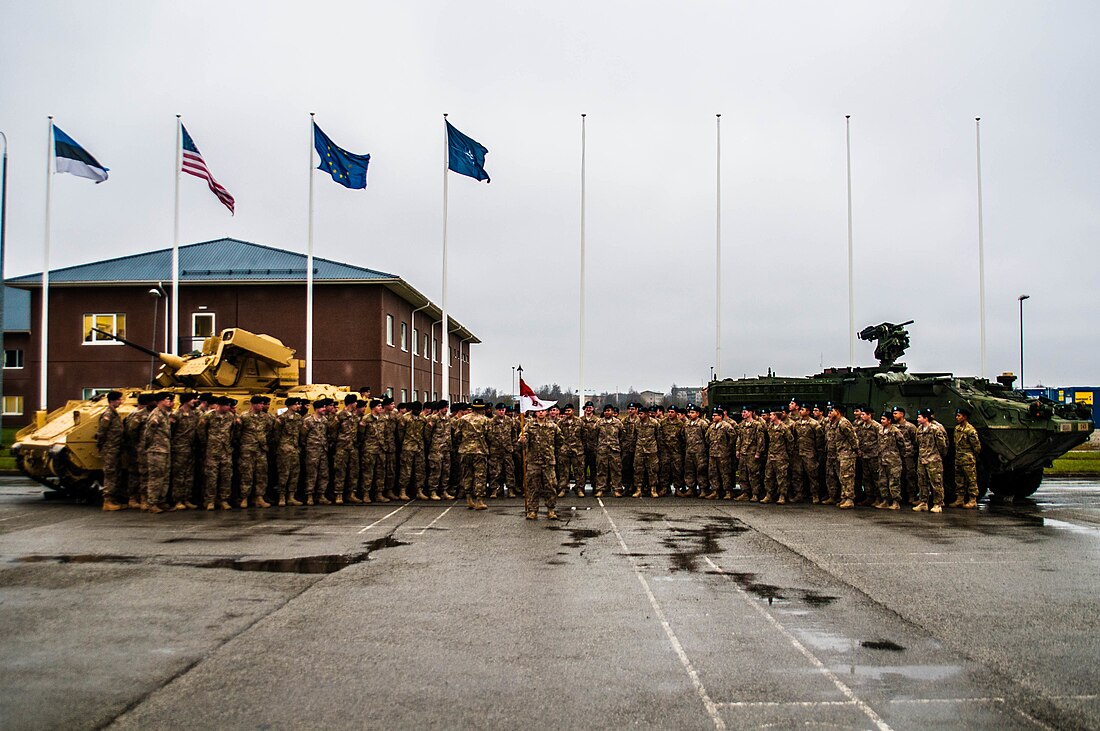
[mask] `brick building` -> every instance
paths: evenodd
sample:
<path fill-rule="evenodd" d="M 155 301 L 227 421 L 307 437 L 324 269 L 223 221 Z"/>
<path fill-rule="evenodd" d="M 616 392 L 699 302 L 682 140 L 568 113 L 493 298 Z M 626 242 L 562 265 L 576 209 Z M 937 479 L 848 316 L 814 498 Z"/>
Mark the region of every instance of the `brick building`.
<path fill-rule="evenodd" d="M 314 382 L 350 386 L 370 385 L 374 394 L 390 393 L 397 401 L 438 399 L 442 391 L 440 357 L 448 356 L 451 399 L 469 398 L 470 345 L 480 341 L 451 316 L 447 347 L 442 345 L 440 308 L 397 275 L 314 257 Z M 47 404 L 51 411 L 71 399 L 87 398 L 99 390 L 149 383 L 152 358 L 92 331 L 97 327 L 156 350 L 169 350 L 167 339 L 171 289 L 171 249 L 165 249 L 50 271 Z M 180 247 L 179 353 L 199 348 L 204 338 L 231 326 L 268 334 L 305 356 L 306 255 L 227 238 Z M 40 321 L 41 274 L 7 279 L 9 287 L 28 291 L 29 331 L 5 333 L 5 351 L 21 349 L 22 371 L 5 370 L 4 426 L 29 424 L 39 404 L 40 347 L 35 332 Z M 14 413 L 19 403 L 24 413 Z"/>

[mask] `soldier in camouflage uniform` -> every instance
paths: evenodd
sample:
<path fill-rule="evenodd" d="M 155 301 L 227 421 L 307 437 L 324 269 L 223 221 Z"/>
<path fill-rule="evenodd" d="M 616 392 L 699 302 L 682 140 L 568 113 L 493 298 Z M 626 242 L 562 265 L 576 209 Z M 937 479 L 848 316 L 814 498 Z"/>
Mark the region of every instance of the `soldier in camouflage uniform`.
<path fill-rule="evenodd" d="M 634 467 L 636 428 L 639 419 L 638 412 L 638 404 L 631 401 L 628 405 L 628 411 L 626 416 L 622 418 L 623 430 L 621 438 L 623 477 L 622 483 L 625 491 L 632 491 L 634 484 Z"/>
<path fill-rule="evenodd" d="M 582 419 L 582 436 L 584 447 L 586 480 L 590 479 L 595 489 L 596 461 L 596 455 L 600 417 L 596 415 L 593 402 L 589 401 L 584 404 Z"/>
<path fill-rule="evenodd" d="M 127 470 L 128 506 L 133 509 L 148 507 L 145 503 L 145 463 L 144 454 L 140 448 L 145 423 L 156 404 L 154 400 L 155 394 L 149 393 L 140 393 L 137 398 L 138 407 L 123 420 L 124 430 L 124 460 Z"/>
<path fill-rule="evenodd" d="M 155 395 L 155 407 L 146 419 L 139 448 L 145 459 L 145 483 L 146 491 L 145 502 L 149 513 L 159 513 L 172 508 L 165 503 L 169 486 L 171 463 L 171 413 L 174 395 L 166 392 Z"/>
<path fill-rule="evenodd" d="M 425 421 L 422 415 L 422 404 L 418 401 L 409 404 L 409 410 L 398 420 L 398 434 L 400 435 L 401 447 L 399 492 L 398 499 L 405 502 L 411 499 L 408 493 L 412 492 L 418 500 L 428 500 L 428 496 L 423 491 L 421 484 L 425 476 L 426 466 L 424 451 Z"/>
<path fill-rule="evenodd" d="M 329 477 L 328 466 L 329 432 L 326 414 L 330 401 L 326 397 L 313 402 L 313 413 L 304 418 L 301 438 L 304 449 L 305 465 L 305 501 L 307 506 L 331 504 L 325 495 Z"/>
<path fill-rule="evenodd" d="M 794 485 L 795 491 L 792 501 L 800 501 L 808 494 L 813 504 L 820 503 L 819 464 L 817 454 L 821 424 L 810 415 L 809 407 L 801 404 L 798 419 L 795 425 L 797 441 L 798 461 L 793 472 L 798 478 Z"/>
<path fill-rule="evenodd" d="M 763 423 L 756 415 L 755 407 L 745 406 L 742 410 L 742 420 L 739 426 L 735 443 L 738 457 L 738 481 L 742 492 L 736 499 L 740 501 L 758 501 L 764 497 L 763 477 L 764 459 L 766 455 L 766 428 Z"/>
<path fill-rule="evenodd" d="M 671 406 L 664 417 L 659 419 L 658 446 L 659 472 L 659 485 L 658 496 L 667 495 L 670 487 L 674 492 L 682 488 L 683 460 L 683 422 L 676 406 Z"/>
<path fill-rule="evenodd" d="M 904 449 L 902 456 L 903 463 L 902 484 L 902 490 L 909 503 L 915 505 L 918 501 L 917 454 L 916 426 L 907 419 L 905 408 L 899 405 L 894 407 L 892 414 L 894 422 L 903 435 Z"/>
<path fill-rule="evenodd" d="M 263 396 L 253 396 L 250 401 L 250 410 L 240 417 L 239 446 L 240 508 L 248 508 L 249 497 L 253 497 L 254 505 L 261 508 L 270 507 L 265 498 L 269 473 L 268 454 L 269 423 L 263 414 Z"/>
<path fill-rule="evenodd" d="M 735 427 L 725 419 L 726 413 L 724 408 L 717 406 L 712 411 L 712 422 L 705 435 L 709 457 L 708 468 L 710 491 L 703 496 L 707 499 L 732 498 L 734 482 L 731 472 L 731 452 L 735 448 L 736 436 Z"/>
<path fill-rule="evenodd" d="M 384 465 L 384 489 L 382 494 L 389 500 L 397 500 L 395 489 L 397 477 L 397 416 L 394 410 L 394 403 L 391 397 L 385 396 L 383 400 L 383 417 L 387 419 L 384 430 L 385 438 L 383 443 Z"/>
<path fill-rule="evenodd" d="M 570 477 L 574 482 L 574 490 L 577 497 L 585 497 L 585 463 L 584 424 L 580 417 L 576 417 L 573 404 L 565 404 L 563 416 L 557 422 L 561 432 L 561 441 L 556 468 L 558 480 L 558 497 L 564 496 L 568 492 Z"/>
<path fill-rule="evenodd" d="M 655 407 L 642 407 L 639 411 L 639 417 L 635 427 L 634 490 L 632 497 L 638 498 L 645 494 L 657 498 L 659 468 L 658 455 L 658 443 L 659 423 L 654 415 Z"/>
<path fill-rule="evenodd" d="M 977 460 L 980 454 L 981 446 L 978 431 L 968 422 L 972 412 L 966 407 L 959 407 L 956 411 L 956 426 L 954 430 L 954 445 L 955 449 L 954 470 L 956 500 L 950 507 L 970 509 L 976 508 L 979 491 L 977 480 Z"/>
<path fill-rule="evenodd" d="M 480 399 L 475 399 L 471 406 L 472 411 L 459 418 L 454 426 L 459 440 L 458 453 L 461 464 L 462 486 L 469 509 L 480 510 L 488 509 L 484 499 L 487 480 L 487 461 L 489 452 L 487 436 L 489 424 L 484 412 L 487 407 Z"/>
<path fill-rule="evenodd" d="M 346 498 L 349 503 L 362 503 L 356 494 L 359 475 L 359 449 L 358 440 L 359 428 L 358 397 L 354 394 L 349 394 L 344 397 L 344 408 L 337 413 L 335 419 L 335 439 L 333 457 L 333 480 L 334 500 L 335 504 L 343 504 Z"/>
<path fill-rule="evenodd" d="M 827 483 L 829 491 L 829 497 L 823 504 L 835 504 L 839 495 L 838 508 L 849 509 L 855 507 L 855 476 L 856 456 L 858 448 L 858 439 L 853 425 L 843 414 L 842 407 L 832 404 L 829 411 L 829 430 L 826 435 L 828 452 L 827 461 Z"/>
<path fill-rule="evenodd" d="M 614 411 L 612 405 L 605 405 L 603 409 L 603 417 L 599 422 L 597 434 L 597 467 L 595 476 L 594 497 L 602 497 L 604 490 L 610 488 L 615 496 L 622 496 L 621 471 L 621 438 L 623 427 L 622 422 L 614 416 Z"/>
<path fill-rule="evenodd" d="M 759 503 L 769 503 L 775 501 L 782 505 L 786 503 L 789 489 L 790 451 L 793 438 L 790 429 L 783 418 L 784 410 L 777 406 L 771 413 L 771 420 L 767 430 L 767 455 L 765 469 L 765 494 Z"/>
<path fill-rule="evenodd" d="M 216 399 L 216 407 L 207 412 L 200 423 L 200 434 L 204 450 L 204 505 L 207 510 L 214 510 L 216 501 L 223 510 L 231 509 L 229 503 L 233 473 L 233 446 L 239 421 L 235 411 L 236 401 L 228 397 L 223 396 Z"/>
<path fill-rule="evenodd" d="M 307 402 L 297 397 L 287 397 L 284 402 L 285 410 L 275 419 L 273 448 L 276 459 L 276 470 L 278 501 L 279 507 L 303 505 L 296 497 L 301 471 L 301 456 L 300 447 L 303 424 L 302 410 Z"/>
<path fill-rule="evenodd" d="M 912 510 L 917 511 L 941 512 L 944 501 L 943 470 L 943 458 L 947 453 L 948 449 L 945 429 L 935 422 L 931 408 L 918 411 L 917 439 L 918 443 L 918 484 L 920 492 L 919 503 Z M 928 505 L 930 494 L 932 502 L 931 509 Z"/>
<path fill-rule="evenodd" d="M 900 489 L 902 469 L 902 454 L 904 450 L 904 436 L 894 423 L 890 412 L 883 412 L 880 421 L 880 493 L 879 499 L 874 503 L 874 507 L 882 509 L 898 510 L 900 506 L 901 493 Z"/>
<path fill-rule="evenodd" d="M 123 443 L 123 422 L 117 411 L 122 401 L 123 393 L 111 390 L 106 396 L 107 407 L 99 418 L 96 435 L 96 445 L 102 461 L 104 474 L 102 482 L 103 502 L 103 511 L 114 511 L 128 508 L 128 499 L 120 479 Z"/>
<path fill-rule="evenodd" d="M 391 500 L 384 495 L 385 487 L 385 456 L 384 447 L 386 436 L 386 418 L 383 413 L 382 400 L 374 397 L 369 403 L 369 410 L 360 420 L 362 432 L 360 463 L 363 502 L 371 502 L 373 493 L 373 501 L 387 504 Z M 432 434 L 438 437 L 441 433 L 439 427 Z M 449 436 L 449 424 L 446 430 Z"/>
<path fill-rule="evenodd" d="M 864 493 L 863 504 L 872 504 L 880 495 L 880 459 L 879 436 L 882 428 L 869 407 L 863 406 L 859 414 L 859 421 L 855 426 L 857 430 Z"/>
<path fill-rule="evenodd" d="M 546 410 L 536 412 L 536 419 L 526 421 L 519 437 L 519 442 L 526 447 L 526 468 L 527 478 L 525 494 L 525 505 L 526 519 L 536 521 L 540 500 L 546 503 L 548 520 L 557 520 L 557 515 L 555 510 L 558 486 L 558 480 L 555 473 L 556 453 L 560 448 L 562 437 L 560 426 L 549 417 Z"/>
<path fill-rule="evenodd" d="M 681 496 L 697 496 L 700 491 L 704 492 L 708 489 L 706 432 L 709 427 L 709 422 L 700 416 L 699 408 L 693 404 L 688 404 L 687 409 L 688 417 L 684 424 L 683 432 L 685 449 L 684 458 L 684 478 L 683 485 L 680 491 Z"/>
<path fill-rule="evenodd" d="M 168 504 L 174 504 L 176 510 L 189 509 L 196 509 L 193 499 L 195 480 L 195 453 L 200 415 L 195 409 L 198 397 L 196 393 L 185 393 L 180 395 L 180 406 L 171 416 L 171 497 Z"/>
<path fill-rule="evenodd" d="M 427 464 L 427 484 L 430 500 L 443 500 L 448 493 L 450 475 L 452 440 L 452 419 L 449 415 L 450 405 L 445 399 L 434 402 L 435 409 L 434 422 L 428 447 Z"/>
<path fill-rule="evenodd" d="M 488 432 L 489 456 L 488 461 L 488 477 L 491 498 L 497 498 L 503 488 L 504 498 L 508 496 L 509 483 L 514 488 L 514 467 L 513 454 L 515 447 L 513 435 L 514 425 L 508 413 L 507 406 L 503 403 L 496 403 L 495 416 L 489 421 Z"/>

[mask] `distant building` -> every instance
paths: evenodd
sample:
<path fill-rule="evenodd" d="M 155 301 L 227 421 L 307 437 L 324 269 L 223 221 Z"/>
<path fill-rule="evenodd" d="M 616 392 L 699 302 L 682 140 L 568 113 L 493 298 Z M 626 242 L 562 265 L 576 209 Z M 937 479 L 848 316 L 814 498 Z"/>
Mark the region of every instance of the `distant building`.
<path fill-rule="evenodd" d="M 443 343 L 440 308 L 398 276 L 335 261 L 314 258 L 314 382 L 353 387 L 369 385 L 375 395 L 390 393 L 397 401 L 430 400 L 441 395 L 441 357 L 448 357 L 451 398 L 469 398 L 470 345 L 481 341 L 451 316 L 449 338 Z M 50 272 L 48 390 L 49 410 L 113 387 L 144 385 L 150 381 L 150 357 L 93 331 L 102 329 L 156 350 L 168 350 L 168 311 L 171 293 L 171 249 L 150 252 L 59 269 Z M 272 335 L 305 357 L 306 255 L 228 238 L 180 246 L 179 353 L 198 349 L 206 337 L 231 327 Z M 5 359 L 4 426 L 28 424 L 39 405 L 39 342 L 35 332 L 40 321 L 41 274 L 32 274 L 6 280 L 17 304 L 6 307 Z M 165 295 L 151 296 L 159 286 Z"/>
<path fill-rule="evenodd" d="M 1077 403 L 1095 407 L 1097 393 L 1100 392 L 1100 387 L 1078 386 L 1068 387 L 1039 387 L 1022 389 L 1029 398 L 1044 398 L 1061 403 Z"/>
<path fill-rule="evenodd" d="M 702 387 L 674 387 L 671 390 L 670 398 L 674 405 L 684 406 L 690 403 L 700 404 L 702 400 L 703 391 Z"/>
<path fill-rule="evenodd" d="M 665 393 L 647 390 L 640 392 L 639 396 L 642 404 L 646 406 L 654 406 L 663 404 L 665 397 Z"/>

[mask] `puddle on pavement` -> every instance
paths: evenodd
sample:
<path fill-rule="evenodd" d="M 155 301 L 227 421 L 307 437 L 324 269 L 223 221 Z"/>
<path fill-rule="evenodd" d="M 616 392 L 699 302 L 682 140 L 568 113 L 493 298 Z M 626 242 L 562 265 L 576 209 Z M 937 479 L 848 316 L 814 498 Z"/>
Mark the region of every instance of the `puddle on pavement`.
<path fill-rule="evenodd" d="M 876 680 L 880 680 L 885 676 L 897 675 L 912 680 L 935 681 L 944 681 L 961 672 L 961 666 L 955 665 L 912 665 L 890 666 L 851 665 L 847 666 L 835 666 L 831 669 L 838 674 L 844 674 L 864 676 Z"/>
<path fill-rule="evenodd" d="M 876 640 L 861 641 L 859 646 L 870 649 L 881 650 L 896 652 L 903 652 L 906 648 L 892 641 L 880 639 Z"/>
<path fill-rule="evenodd" d="M 132 564 L 142 562 L 140 558 L 134 556 L 116 555 L 77 554 L 70 555 L 33 555 L 25 556 L 14 559 L 17 563 L 48 563 L 71 564 L 107 563 Z"/>
<path fill-rule="evenodd" d="M 812 606 L 827 606 L 836 601 L 837 597 L 834 596 L 824 595 L 814 591 L 802 591 L 802 601 Z"/>
<path fill-rule="evenodd" d="M 823 631 L 803 629 L 795 630 L 800 640 L 818 650 L 836 652 L 849 652 L 853 647 L 853 641 L 843 636 Z"/>
<path fill-rule="evenodd" d="M 774 600 L 787 600 L 782 588 L 769 584 L 755 582 L 756 574 L 747 572 L 731 572 L 715 570 L 703 572 L 709 575 L 720 576 L 734 581 L 741 589 L 762 599 L 767 599 L 770 605 Z"/>
<path fill-rule="evenodd" d="M 547 530 L 564 531 L 568 533 L 570 540 L 562 543 L 562 547 L 578 548 L 582 548 L 586 546 L 588 540 L 604 535 L 604 531 L 594 529 L 574 528 L 551 526 Z"/>
<path fill-rule="evenodd" d="M 724 551 L 719 542 L 723 538 L 733 537 L 750 529 L 738 519 L 724 516 L 707 516 L 707 524 L 697 527 L 687 527 L 672 525 L 668 528 L 668 535 L 662 538 L 662 545 L 669 549 L 673 572 L 679 571 L 700 572 L 699 562 L 702 557 L 719 554 Z"/>

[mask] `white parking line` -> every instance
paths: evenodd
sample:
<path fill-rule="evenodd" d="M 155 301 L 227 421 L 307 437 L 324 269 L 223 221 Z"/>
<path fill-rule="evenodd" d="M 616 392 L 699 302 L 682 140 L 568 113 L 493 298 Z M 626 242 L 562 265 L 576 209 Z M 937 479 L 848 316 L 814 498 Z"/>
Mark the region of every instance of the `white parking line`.
<path fill-rule="evenodd" d="M 426 526 L 422 529 L 416 532 L 412 533 L 412 535 L 422 536 L 428 530 L 434 526 L 436 522 L 443 518 L 454 506 L 452 505 L 446 509 Z"/>
<path fill-rule="evenodd" d="M 732 702 L 720 702 L 715 705 L 721 708 L 744 708 L 767 707 L 818 707 L 841 706 L 854 706 L 857 702 L 848 700 L 850 701 L 803 701 L 805 702 L 793 701 L 786 702 L 780 701 L 754 701 Z"/>
<path fill-rule="evenodd" d="M 405 503 L 405 504 L 394 510 L 373 523 L 362 528 L 358 533 L 361 534 L 369 530 L 390 517 L 399 512 L 409 505 L 411 503 Z"/>
<path fill-rule="evenodd" d="M 27 511 L 15 514 L 4 518 L 0 518 L 0 522 L 12 519 L 35 512 L 36 511 Z"/>
<path fill-rule="evenodd" d="M 716 729 L 722 731 L 727 727 L 719 713 L 718 708 L 711 698 L 670 624 L 663 610 L 652 591 L 646 579 L 638 567 L 632 555 L 629 559 L 636 575 L 670 643 L 693 684 L 702 702 Z M 602 498 L 596 498 L 599 504 L 625 554 L 631 554 L 620 532 L 607 510 Z"/>
<path fill-rule="evenodd" d="M 880 731 L 890 731 L 890 726 L 868 705 L 856 696 L 854 692 L 831 671 L 823 663 L 777 620 L 765 609 L 755 601 L 742 589 L 734 584 L 734 589 L 759 613 L 779 632 L 788 640 L 790 644 L 804 656 L 824 675 L 828 678 L 841 693 L 858 707 Z M 724 570 L 712 561 L 709 556 L 704 556 L 704 560 L 717 572 L 725 574 Z"/>

